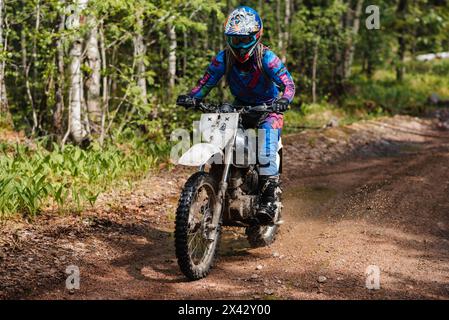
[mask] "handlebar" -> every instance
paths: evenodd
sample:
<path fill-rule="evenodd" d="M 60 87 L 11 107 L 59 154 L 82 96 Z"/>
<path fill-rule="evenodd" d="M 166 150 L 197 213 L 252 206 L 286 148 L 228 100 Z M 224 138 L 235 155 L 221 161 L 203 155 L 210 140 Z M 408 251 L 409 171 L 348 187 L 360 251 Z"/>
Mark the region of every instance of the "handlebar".
<path fill-rule="evenodd" d="M 204 112 L 221 113 L 228 113 L 235 112 L 243 114 L 249 113 L 260 112 L 260 113 L 269 112 L 273 111 L 271 105 L 264 104 L 260 105 L 252 106 L 234 106 L 229 104 L 215 105 L 216 104 L 199 103 L 198 109 Z"/>
<path fill-rule="evenodd" d="M 179 105 L 189 107 L 193 107 L 203 112 L 218 113 L 226 113 L 237 112 L 243 114 L 247 113 L 262 112 L 260 113 L 267 112 L 272 112 L 273 110 L 272 106 L 265 104 L 253 106 L 241 106 L 243 105 L 235 106 L 228 103 L 218 104 L 207 103 L 193 99 L 187 104 L 177 104 Z"/>

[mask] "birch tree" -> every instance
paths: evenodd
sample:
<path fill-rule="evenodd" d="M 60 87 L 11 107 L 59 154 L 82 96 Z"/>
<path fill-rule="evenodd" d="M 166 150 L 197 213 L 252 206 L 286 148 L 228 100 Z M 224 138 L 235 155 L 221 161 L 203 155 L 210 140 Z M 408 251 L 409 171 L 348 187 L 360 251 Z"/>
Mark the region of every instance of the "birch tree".
<path fill-rule="evenodd" d="M 0 116 L 9 118 L 9 111 L 7 95 L 6 91 L 5 78 L 5 61 L 6 57 L 4 55 L 7 50 L 7 37 L 4 36 L 4 0 L 0 0 L 0 64 Z"/>
<path fill-rule="evenodd" d="M 87 108 L 90 127 L 93 133 L 97 134 L 101 131 L 100 127 L 101 123 L 102 114 L 100 97 L 101 91 L 101 61 L 98 37 L 98 22 L 93 15 L 90 15 L 88 19 L 88 27 L 89 31 L 86 43 L 86 56 L 89 69 L 88 72 L 88 76 L 85 81 L 85 83 L 87 90 Z"/>
<path fill-rule="evenodd" d="M 289 44 L 290 36 L 291 8 L 292 4 L 291 0 L 285 0 L 285 6 L 284 25 L 284 29 L 281 36 L 282 36 L 281 51 L 281 58 L 284 63 L 286 62 L 287 54 L 287 48 Z"/>
<path fill-rule="evenodd" d="M 175 86 L 176 73 L 177 49 L 177 39 L 175 27 L 173 23 L 169 23 L 168 26 L 169 49 L 168 60 L 169 90 L 170 96 L 173 94 L 173 90 Z"/>
<path fill-rule="evenodd" d="M 75 35 L 69 55 L 71 60 L 70 65 L 69 107 L 70 114 L 69 119 L 69 130 L 73 139 L 77 143 L 81 143 L 87 135 L 86 125 L 83 121 L 82 113 L 83 105 L 83 79 L 81 69 L 83 50 L 83 43 L 84 43 L 80 28 L 84 21 L 84 17 L 81 12 L 87 7 L 88 0 L 76 0 L 72 9 L 73 12 L 68 22 L 68 27 L 73 30 Z"/>
<path fill-rule="evenodd" d="M 58 134 L 62 134 L 63 119 L 63 115 L 65 107 L 64 102 L 64 90 L 65 76 L 64 53 L 63 38 L 63 34 L 65 27 L 65 19 L 66 17 L 65 12 L 61 12 L 59 16 L 58 35 L 56 42 L 56 50 L 55 57 L 57 69 L 57 78 L 55 82 L 55 106 L 53 114 L 53 121 L 54 131 Z M 65 4 L 65 0 L 61 0 L 61 4 L 64 5 Z"/>
<path fill-rule="evenodd" d="M 278 38 L 278 46 L 279 50 L 282 50 L 283 46 L 283 39 L 281 13 L 281 0 L 276 0 L 276 27 Z"/>
<path fill-rule="evenodd" d="M 346 26 L 349 30 L 349 35 L 347 43 L 344 54 L 343 69 L 343 79 L 348 79 L 351 74 L 351 70 L 353 62 L 355 49 L 355 42 L 359 32 L 360 24 L 360 18 L 362 10 L 363 0 L 357 0 L 354 8 L 348 7 L 348 11 L 346 13 L 346 17 L 347 21 Z"/>
<path fill-rule="evenodd" d="M 144 8 L 142 4 L 137 4 L 135 27 L 133 43 L 134 43 L 134 62 L 135 60 L 137 74 L 136 75 L 137 81 L 137 85 L 140 90 L 140 95 L 141 101 L 145 106 L 148 102 L 147 97 L 147 93 L 146 72 L 145 59 L 147 48 L 144 39 L 143 35 L 144 29 Z"/>

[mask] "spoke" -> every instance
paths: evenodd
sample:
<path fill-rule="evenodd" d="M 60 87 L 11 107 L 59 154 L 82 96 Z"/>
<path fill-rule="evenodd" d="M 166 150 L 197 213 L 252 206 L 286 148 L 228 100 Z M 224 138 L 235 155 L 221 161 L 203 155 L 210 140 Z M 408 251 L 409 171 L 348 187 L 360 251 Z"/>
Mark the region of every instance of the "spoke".
<path fill-rule="evenodd" d="M 208 247 L 208 243 L 206 242 L 209 242 L 205 239 L 202 239 L 201 244 L 201 248 L 203 252 L 203 256 L 205 254 Z"/>
<path fill-rule="evenodd" d="M 193 256 L 198 259 L 203 258 L 206 253 L 207 247 L 207 240 L 202 237 L 202 235 L 201 233 L 199 237 L 196 237 L 196 241 L 195 246 L 192 250 L 192 256 Z"/>
<path fill-rule="evenodd" d="M 193 233 L 193 235 L 189 241 L 188 245 L 189 247 L 190 248 L 193 241 L 193 240 L 197 238 L 199 233 L 198 234 L 198 230 L 197 232 Z"/>
<path fill-rule="evenodd" d="M 190 247 L 189 246 L 190 254 L 190 259 L 194 261 L 195 263 L 195 256 L 194 258 L 195 254 L 195 250 Z M 196 237 L 193 239 L 196 240 L 192 242 L 194 242 L 195 245 L 197 241 L 196 238 Z"/>
<path fill-rule="evenodd" d="M 190 218 L 188 236 L 188 246 L 191 259 L 193 263 L 198 264 L 202 262 L 208 251 L 209 245 L 209 241 L 207 238 L 209 231 L 205 229 L 211 218 L 211 199 L 207 187 L 202 186 L 198 191 L 190 209 Z"/>
<path fill-rule="evenodd" d="M 201 229 L 201 224 L 202 223 L 198 222 L 193 226 L 195 227 L 189 228 L 188 235 L 196 234 L 197 233 L 199 229 Z M 199 226 L 200 224 L 200 227 L 198 228 L 196 228 L 198 224 Z"/>
<path fill-rule="evenodd" d="M 202 211 L 203 215 L 207 215 L 205 214 L 209 213 L 210 207 L 210 202 L 208 201 L 204 206 L 203 204 Z"/>
<path fill-rule="evenodd" d="M 196 257 L 195 252 L 196 253 L 197 251 L 196 250 L 198 246 L 201 242 L 201 239 L 198 239 L 196 242 L 195 246 L 192 251 L 192 256 L 194 256 L 194 254 L 196 259 Z"/>

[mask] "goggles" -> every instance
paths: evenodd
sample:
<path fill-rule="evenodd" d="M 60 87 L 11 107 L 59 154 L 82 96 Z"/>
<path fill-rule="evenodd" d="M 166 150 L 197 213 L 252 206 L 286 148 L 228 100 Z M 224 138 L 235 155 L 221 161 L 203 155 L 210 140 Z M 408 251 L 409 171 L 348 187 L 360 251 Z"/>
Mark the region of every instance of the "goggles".
<path fill-rule="evenodd" d="M 227 40 L 228 42 L 233 48 L 244 49 L 248 48 L 255 44 L 257 40 L 255 35 L 251 36 L 227 36 Z"/>

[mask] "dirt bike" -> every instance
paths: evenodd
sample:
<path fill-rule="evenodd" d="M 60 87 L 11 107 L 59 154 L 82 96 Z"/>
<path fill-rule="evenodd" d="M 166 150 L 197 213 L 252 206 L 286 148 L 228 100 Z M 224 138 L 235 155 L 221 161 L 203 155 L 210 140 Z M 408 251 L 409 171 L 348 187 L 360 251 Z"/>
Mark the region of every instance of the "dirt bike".
<path fill-rule="evenodd" d="M 270 113 L 270 106 L 265 105 L 241 107 L 237 108 L 229 104 L 217 105 L 199 103 L 197 108 L 204 112 L 201 117 L 199 124 L 199 130 L 205 142 L 195 144 L 179 159 L 178 164 L 199 167 L 198 171 L 187 180 L 181 193 L 176 214 L 175 245 L 178 264 L 182 272 L 191 280 L 196 280 L 207 276 L 215 260 L 221 236 L 222 226 L 231 226 L 244 227 L 247 238 L 252 247 L 267 246 L 274 242 L 281 222 L 281 190 L 279 186 L 276 191 L 276 210 L 272 225 L 260 225 L 256 218 L 259 198 L 258 177 L 259 164 L 251 159 L 251 155 L 255 155 L 254 144 L 248 144 L 247 129 L 243 128 L 241 115 L 252 112 Z M 282 157 L 282 144 L 280 140 L 277 156 L 278 164 L 281 167 Z M 237 154 L 237 150 L 244 151 L 243 154 Z M 240 156 L 240 161 L 235 160 Z"/>

